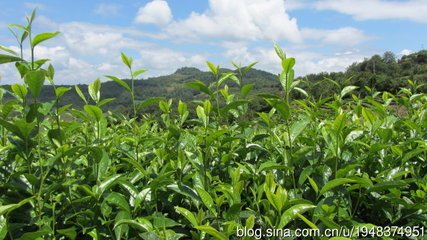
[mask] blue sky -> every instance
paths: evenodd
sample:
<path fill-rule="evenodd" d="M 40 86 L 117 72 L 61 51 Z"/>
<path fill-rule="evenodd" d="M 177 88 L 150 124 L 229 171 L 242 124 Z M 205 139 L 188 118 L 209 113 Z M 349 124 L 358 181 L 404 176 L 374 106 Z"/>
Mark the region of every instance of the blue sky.
<path fill-rule="evenodd" d="M 35 33 L 55 31 L 62 32 L 57 38 L 36 47 L 36 53 L 39 58 L 50 58 L 56 70 L 56 82 L 62 84 L 88 83 L 105 75 L 127 76 L 127 71 L 120 61 L 120 52 L 124 52 L 133 57 L 136 66 L 150 69 L 143 77 L 158 76 L 172 73 L 177 69 L 184 66 L 192 66 L 205 70 L 207 60 L 232 69 L 231 60 L 243 66 L 258 60 L 256 67 L 277 74 L 280 70 L 280 65 L 273 49 L 273 42 L 279 43 L 288 55 L 297 58 L 296 73 L 301 76 L 310 73 L 337 71 L 343 70 L 352 63 L 373 55 L 391 51 L 399 56 L 424 49 L 427 45 L 427 0 L 421 0 L 224 0 L 173 0 L 105 1 L 97 0 L 85 1 L 81 0 L 67 1 L 2 1 L 0 15 L 0 45 L 17 50 L 17 45 L 7 28 L 7 24 L 14 23 L 25 24 L 25 15 L 30 13 L 33 8 L 37 8 L 37 16 L 34 28 Z M 12 64 L 0 65 L 0 85 L 21 82 Z"/>

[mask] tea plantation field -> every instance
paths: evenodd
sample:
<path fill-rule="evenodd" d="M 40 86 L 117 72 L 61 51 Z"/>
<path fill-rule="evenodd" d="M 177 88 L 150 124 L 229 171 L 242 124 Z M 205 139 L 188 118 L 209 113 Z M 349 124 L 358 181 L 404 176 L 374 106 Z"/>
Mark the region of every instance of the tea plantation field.
<path fill-rule="evenodd" d="M 113 99 L 102 99 L 102 83 L 98 79 L 88 86 L 89 99 L 79 88 L 56 87 L 54 64 L 33 54 L 38 45 L 56 36 L 58 32 L 36 34 L 32 32 L 33 14 L 25 26 L 13 25 L 19 47 L 30 46 L 30 59 L 22 59 L 23 54 L 1 46 L 0 64 L 14 64 L 22 79 L 22 83 L 14 84 L 8 92 L 14 98 L 0 103 L 0 239 L 254 239 L 258 236 L 238 236 L 241 229 L 251 230 L 286 229 L 293 233 L 299 229 L 360 229 L 351 236 L 336 236 L 330 239 L 352 239 L 358 236 L 387 239 L 422 239 L 427 221 L 427 95 L 415 81 L 411 81 L 396 94 L 366 88 L 363 97 L 355 93 L 356 86 L 343 86 L 330 97 L 318 99 L 309 96 L 294 78 L 295 59 L 287 56 L 279 46 L 274 46 L 283 68 L 277 79 L 283 87 L 282 95 L 250 94 L 254 84 L 241 84 L 240 80 L 252 64 L 238 72 L 220 73 L 217 65 L 207 62 L 215 81 L 209 85 L 197 80 L 184 84 L 205 94 L 204 100 L 184 103 L 178 99 L 152 98 L 142 102 L 135 98 L 134 80 L 146 70 L 133 69 L 132 58 L 122 52 L 123 67 L 129 69 L 130 84 L 114 76 L 106 76 L 128 92 L 132 100 L 132 111 L 128 116 L 103 110 Z M 85 107 L 79 110 L 70 105 L 61 106 L 61 98 L 69 91 L 77 91 Z M 55 101 L 43 102 L 38 100 L 43 84 L 52 84 L 55 89 Z M 254 99 L 263 101 L 270 111 L 253 113 L 249 106 Z M 152 104 L 157 105 L 160 113 L 156 116 L 139 115 L 140 109 Z M 239 91 L 229 92 L 229 83 L 237 84 Z M 303 95 L 304 99 L 293 99 L 293 91 Z M 263 239 L 279 239 L 279 236 L 262 236 Z M 7 90 L 0 88 L 0 100 Z M 329 239 L 321 236 L 311 236 L 316 239 Z"/>

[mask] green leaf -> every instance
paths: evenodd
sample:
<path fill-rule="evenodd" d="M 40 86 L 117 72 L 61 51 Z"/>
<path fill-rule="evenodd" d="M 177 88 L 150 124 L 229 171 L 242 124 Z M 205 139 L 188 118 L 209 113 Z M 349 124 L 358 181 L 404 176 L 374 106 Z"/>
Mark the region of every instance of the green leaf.
<path fill-rule="evenodd" d="M 193 213 L 186 209 L 185 208 L 176 206 L 175 208 L 176 212 L 182 215 L 191 223 L 193 227 L 198 226 L 199 224 L 198 220 L 196 218 Z"/>
<path fill-rule="evenodd" d="M 309 182 L 316 194 L 318 194 L 319 190 L 317 185 L 315 181 L 310 177 L 308 177 Z"/>
<path fill-rule="evenodd" d="M 304 130 L 310 122 L 310 119 L 308 118 L 304 118 L 300 120 L 293 123 L 290 129 L 291 139 L 292 142 L 289 144 L 292 144 L 296 139 Z"/>
<path fill-rule="evenodd" d="M 205 111 L 203 107 L 201 106 L 197 106 L 196 111 L 198 117 L 202 122 L 205 127 L 207 126 L 207 121 L 208 123 L 207 117 L 205 113 Z"/>
<path fill-rule="evenodd" d="M 130 208 L 129 204 L 123 195 L 119 193 L 115 192 L 111 192 L 104 200 L 118 207 L 123 211 L 130 213 Z"/>
<path fill-rule="evenodd" d="M 258 63 L 259 62 L 254 62 L 245 67 L 244 68 L 242 72 L 244 74 L 249 71 L 252 67 Z"/>
<path fill-rule="evenodd" d="M 210 235 L 216 238 L 216 239 L 223 240 L 228 240 L 228 237 L 222 233 L 213 228 L 213 227 L 205 225 L 200 225 L 202 226 L 196 226 L 195 228 L 203 232 L 205 232 Z"/>
<path fill-rule="evenodd" d="M 295 90 L 299 92 L 305 96 L 305 97 L 309 97 L 309 94 L 304 90 L 298 87 L 294 87 L 294 91 Z"/>
<path fill-rule="evenodd" d="M 213 208 L 214 206 L 214 202 L 212 198 L 208 192 L 201 188 L 197 187 L 195 188 L 204 205 L 211 211 L 214 212 L 215 209 Z"/>
<path fill-rule="evenodd" d="M 281 100 L 272 99 L 268 99 L 267 102 L 278 111 L 284 120 L 288 120 L 290 116 L 290 109 L 287 103 Z"/>
<path fill-rule="evenodd" d="M 225 81 L 228 79 L 233 78 L 231 77 L 235 76 L 235 73 L 225 73 L 223 74 L 222 74 L 218 81 L 218 86 L 219 86 Z M 239 84 L 238 82 L 237 84 Z"/>
<path fill-rule="evenodd" d="M 153 215 L 153 227 L 159 229 L 163 229 L 170 228 L 178 226 L 180 226 L 182 225 L 172 219 L 164 216 L 164 215 L 160 213 L 156 213 L 154 214 Z"/>
<path fill-rule="evenodd" d="M 297 217 L 297 214 L 302 214 L 307 211 L 317 206 L 310 204 L 298 204 L 291 207 L 284 212 L 281 217 L 279 225 L 276 227 L 279 229 L 281 229 L 285 227 L 286 225 Z"/>
<path fill-rule="evenodd" d="M 120 174 L 116 174 L 118 175 L 114 175 L 106 179 L 102 182 L 98 185 L 100 186 L 95 186 L 95 191 L 94 191 L 98 197 L 99 198 L 104 192 L 104 191 L 108 189 L 116 183 L 118 179 L 123 175 Z"/>
<path fill-rule="evenodd" d="M 153 97 L 149 98 L 143 101 L 138 104 L 138 109 L 141 109 L 146 107 L 152 104 L 158 103 L 159 102 L 165 100 L 163 97 Z"/>
<path fill-rule="evenodd" d="M 368 127 L 369 126 L 372 126 L 377 119 L 377 118 L 372 111 L 366 108 L 362 108 L 362 114 L 365 120 L 365 122 L 369 123 Z"/>
<path fill-rule="evenodd" d="M 289 74 L 293 68 L 295 64 L 296 63 L 295 58 L 288 58 L 283 61 L 282 62 L 282 68 L 284 73 Z"/>
<path fill-rule="evenodd" d="M 40 43 L 47 40 L 52 38 L 58 35 L 61 32 L 45 32 L 47 33 L 42 33 L 35 36 L 32 41 L 32 46 L 33 48 L 39 44 Z"/>
<path fill-rule="evenodd" d="M 31 201 L 34 197 L 30 197 L 23 200 L 18 203 L 14 204 L 11 204 L 0 206 L 0 216 L 9 213 L 14 210 L 22 206 Z"/>
<path fill-rule="evenodd" d="M 97 180 L 99 181 L 103 179 L 104 179 L 105 176 L 107 176 L 109 167 L 110 167 L 111 163 L 110 157 L 108 155 L 106 151 L 102 149 L 103 150 L 95 151 L 99 154 L 95 154 L 96 160 L 97 164 L 98 162 L 98 167 Z"/>
<path fill-rule="evenodd" d="M 19 134 L 16 134 L 23 140 L 28 140 L 30 136 L 36 125 L 36 122 L 33 122 L 29 123 L 26 121 L 22 119 L 21 119 L 14 121 L 14 125 L 18 128 L 19 132 Z M 10 130 L 9 128 L 8 130 Z"/>
<path fill-rule="evenodd" d="M 219 66 L 217 66 L 212 63 L 208 61 L 206 62 L 212 74 L 217 75 L 218 75 L 219 71 Z"/>
<path fill-rule="evenodd" d="M 286 54 L 284 52 L 276 42 L 274 45 L 274 49 L 278 57 L 283 61 L 285 58 L 286 60 Z"/>
<path fill-rule="evenodd" d="M 0 50 L 6 51 L 7 52 L 15 56 L 19 55 L 14 51 L 11 49 L 4 46 L 0 45 Z"/>
<path fill-rule="evenodd" d="M 322 195 L 332 189 L 339 186 L 350 183 L 355 183 L 356 181 L 357 180 L 346 178 L 336 178 L 326 183 L 320 191 L 320 193 L 318 194 Z"/>
<path fill-rule="evenodd" d="M 123 224 L 124 224 L 128 225 L 141 232 L 146 232 L 153 231 L 153 227 L 151 223 L 148 220 L 141 218 L 137 220 L 135 220 L 123 219 L 116 222 L 115 221 L 114 229 Z"/>
<path fill-rule="evenodd" d="M 123 239 L 122 238 L 123 235 L 127 235 L 129 230 L 129 226 L 126 224 L 122 224 L 114 228 L 115 236 L 117 240 Z M 128 220 L 132 217 L 128 211 L 121 211 L 116 215 L 115 220 L 116 223 L 122 220 Z"/>
<path fill-rule="evenodd" d="M 12 55 L 0 54 L 0 64 L 8 63 L 13 62 L 23 61 L 24 60 L 19 57 L 13 56 Z"/>
<path fill-rule="evenodd" d="M 248 229 L 252 229 L 255 225 L 255 215 L 251 215 L 246 219 L 245 226 Z"/>
<path fill-rule="evenodd" d="M 159 107 L 163 113 L 169 113 L 170 109 L 170 106 L 168 102 L 164 100 L 160 100 L 159 103 Z"/>
<path fill-rule="evenodd" d="M 66 229 L 58 229 L 57 231 L 58 233 L 67 237 L 71 239 L 71 240 L 75 240 L 77 236 L 77 232 L 75 227 L 74 226 Z"/>
<path fill-rule="evenodd" d="M 123 87 L 129 92 L 131 92 L 131 89 L 128 84 L 124 81 L 114 76 L 107 75 L 104 77 L 106 77 L 112 80 L 117 83 Z"/>
<path fill-rule="evenodd" d="M 222 110 L 223 113 L 226 113 L 230 111 L 230 110 L 237 109 L 238 107 L 249 103 L 249 101 L 245 100 L 236 100 L 238 101 L 234 101 L 226 105 Z"/>
<path fill-rule="evenodd" d="M 211 90 L 210 90 L 208 86 L 206 86 L 203 82 L 199 80 L 195 80 L 195 81 L 183 84 L 186 86 L 196 90 L 200 91 L 209 95 L 210 96 L 214 95 L 213 94 Z"/>
<path fill-rule="evenodd" d="M 13 124 L 0 118 L 0 125 L 7 129 L 9 131 L 13 133 L 22 139 L 26 140 L 26 137 L 22 135 L 20 130 L 16 124 Z"/>
<path fill-rule="evenodd" d="M 99 107 L 100 107 L 106 104 L 115 100 L 115 98 L 107 98 L 105 99 L 104 99 L 98 102 L 97 105 Z"/>
<path fill-rule="evenodd" d="M 256 84 L 247 84 L 243 86 L 242 87 L 240 91 L 241 97 L 244 98 L 250 93 L 255 85 Z"/>
<path fill-rule="evenodd" d="M 357 89 L 359 87 L 355 86 L 347 86 L 343 88 L 341 92 L 341 98 L 342 98 L 349 93 Z"/>
<path fill-rule="evenodd" d="M 0 240 L 4 240 L 7 234 L 8 230 L 7 222 L 6 218 L 2 215 L 0 215 Z"/>
<path fill-rule="evenodd" d="M 197 205 L 199 204 L 201 200 L 196 191 L 189 187 L 189 186 L 181 184 L 180 185 L 176 184 L 171 184 L 166 187 L 180 194 L 189 198 L 190 199 Z M 198 223 L 197 225 L 199 225 Z"/>
<path fill-rule="evenodd" d="M 55 95 L 58 99 L 62 97 L 65 93 L 71 90 L 71 87 L 59 87 L 55 89 Z"/>
<path fill-rule="evenodd" d="M 88 90 L 89 94 L 92 99 L 93 100 L 97 103 L 99 102 L 100 98 L 100 94 L 101 82 L 99 78 L 93 82 L 88 85 Z"/>
<path fill-rule="evenodd" d="M 45 227 L 40 230 L 32 232 L 27 232 L 22 235 L 18 240 L 36 240 L 46 235 L 51 233 L 51 230 L 47 227 Z"/>
<path fill-rule="evenodd" d="M 47 71 L 47 77 L 51 79 L 52 80 L 54 79 L 55 71 L 54 66 L 53 68 L 52 64 L 49 64 Z"/>
<path fill-rule="evenodd" d="M 129 157 L 127 158 L 122 158 L 120 159 L 129 163 L 137 170 L 142 174 L 146 174 L 145 171 L 145 169 L 137 162 L 133 159 Z"/>
<path fill-rule="evenodd" d="M 310 228 L 314 229 L 318 229 L 318 228 L 313 222 L 309 220 L 301 214 L 300 213 L 296 213 L 296 217 L 297 216 L 302 220 L 309 226 L 310 226 Z"/>
<path fill-rule="evenodd" d="M 187 112 L 188 111 L 187 106 L 188 105 L 184 102 L 183 102 L 180 100 L 178 104 L 178 112 L 181 116 L 185 114 L 185 112 Z"/>
<path fill-rule="evenodd" d="M 102 111 L 99 107 L 92 105 L 85 105 L 84 108 L 85 112 L 91 117 L 93 118 L 98 122 L 100 122 L 103 117 L 103 115 Z"/>
<path fill-rule="evenodd" d="M 93 230 L 89 232 L 88 235 L 92 237 L 92 240 L 97 240 L 99 239 L 97 229 L 95 228 L 96 229 L 91 229 Z"/>
<path fill-rule="evenodd" d="M 347 114 L 343 113 L 339 115 L 338 115 L 334 121 L 334 128 L 337 133 L 341 133 L 344 128 L 346 125 L 346 115 Z"/>
<path fill-rule="evenodd" d="M 83 93 L 78 86 L 79 85 L 75 85 L 75 88 L 76 92 L 81 99 L 83 100 L 85 104 L 88 104 L 87 100 L 86 99 L 86 98 Z"/>
<path fill-rule="evenodd" d="M 139 69 L 135 71 L 132 73 L 133 78 L 137 78 L 140 74 L 144 73 L 149 70 L 146 69 Z"/>
<path fill-rule="evenodd" d="M 400 189 L 407 186 L 407 183 L 404 182 L 399 180 L 396 180 L 392 181 L 381 182 L 374 184 L 374 186 L 368 188 L 367 191 L 368 192 L 378 192 L 395 188 L 399 188 Z"/>
<path fill-rule="evenodd" d="M 132 62 L 133 62 L 132 58 L 127 56 L 127 55 L 122 52 L 121 55 L 122 62 L 130 69 L 132 68 Z"/>
<path fill-rule="evenodd" d="M 33 122 L 36 118 L 39 112 L 40 111 L 38 111 L 41 106 L 42 105 L 38 103 L 34 103 L 30 105 L 29 104 L 30 109 L 27 114 L 26 117 L 26 121 L 29 123 Z"/>
<path fill-rule="evenodd" d="M 35 7 L 32 11 L 31 15 L 29 16 L 31 17 L 26 16 L 26 18 L 28 22 L 29 26 L 31 26 L 31 25 L 34 20 L 36 16 L 36 9 Z"/>
<path fill-rule="evenodd" d="M 24 76 L 24 80 L 33 96 L 33 97 L 37 98 L 39 95 L 44 83 L 45 79 L 45 71 L 39 70 L 37 71 L 30 71 Z"/>
<path fill-rule="evenodd" d="M 17 84 L 13 84 L 12 86 L 11 84 L 11 88 L 14 94 L 20 98 L 21 100 L 25 100 L 25 98 L 28 92 L 26 87 L 25 85 Z"/>

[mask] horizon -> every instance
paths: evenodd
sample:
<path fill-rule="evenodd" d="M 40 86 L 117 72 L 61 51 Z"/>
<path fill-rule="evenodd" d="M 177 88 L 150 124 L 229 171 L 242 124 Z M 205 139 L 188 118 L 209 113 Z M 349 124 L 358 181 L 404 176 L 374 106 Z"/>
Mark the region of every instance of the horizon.
<path fill-rule="evenodd" d="M 202 71 L 207 71 L 205 62 L 209 61 L 223 68 L 233 69 L 231 61 L 245 66 L 257 60 L 256 68 L 276 75 L 280 70 L 280 60 L 274 53 L 273 42 L 277 42 L 288 55 L 296 58 L 296 75 L 301 76 L 323 72 L 336 72 L 343 71 L 354 62 L 359 62 L 376 54 L 382 55 L 385 51 L 392 51 L 398 59 L 405 55 L 422 50 L 427 39 L 427 17 L 418 13 L 427 10 L 427 2 L 419 0 L 397 1 L 373 0 L 354 1 L 350 0 L 337 1 L 327 0 L 286 0 L 237 0 L 232 2 L 223 0 L 198 1 L 194 0 L 179 1 L 149 0 L 136 1 L 129 4 L 99 0 L 93 1 L 55 2 L 42 0 L 37 2 L 19 1 L 4 2 L 0 18 L 0 44 L 16 50 L 17 46 L 6 25 L 12 23 L 25 24 L 24 18 L 33 8 L 37 9 L 34 29 L 35 33 L 61 31 L 59 36 L 36 47 L 36 58 L 50 58 L 57 72 L 55 80 L 57 84 L 87 84 L 98 78 L 106 81 L 105 75 L 116 75 L 122 78 L 127 78 L 127 69 L 120 62 L 120 52 L 124 52 L 134 58 L 135 65 L 150 70 L 140 77 L 144 79 L 172 74 L 181 67 L 194 67 Z M 10 84 L 22 82 L 12 64 L 2 64 L 0 68 L 0 85 Z M 366 9 L 376 9 L 368 13 Z"/>

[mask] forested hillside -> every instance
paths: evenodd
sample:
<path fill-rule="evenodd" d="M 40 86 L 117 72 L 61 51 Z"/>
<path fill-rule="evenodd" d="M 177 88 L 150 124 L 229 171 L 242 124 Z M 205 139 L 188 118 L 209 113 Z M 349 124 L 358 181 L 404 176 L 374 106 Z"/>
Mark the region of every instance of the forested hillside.
<path fill-rule="evenodd" d="M 317 99 L 330 96 L 344 86 L 351 85 L 360 87 L 355 93 L 364 95 L 370 91 L 378 90 L 395 93 L 402 87 L 408 86 L 408 80 L 416 81 L 420 84 L 427 82 L 427 51 L 423 50 L 403 57 L 399 59 L 391 52 L 387 52 L 382 55 L 375 55 L 359 63 L 354 63 L 343 72 L 339 72 L 312 74 L 299 78 L 302 82 L 301 86 L 311 96 Z M 187 67 L 178 69 L 175 73 L 165 76 L 142 79 L 135 81 L 135 98 L 141 101 L 155 97 L 187 101 L 195 100 L 203 98 L 201 93 L 185 86 L 184 84 L 195 80 L 200 80 L 207 84 L 211 83 L 215 80 L 210 72 L 203 72 L 196 68 Z M 256 69 L 250 69 L 242 74 L 242 83 L 255 83 L 253 93 L 264 93 L 280 95 L 281 86 L 274 74 Z M 106 108 L 114 111 L 125 112 L 130 111 L 131 101 L 130 96 L 123 88 L 117 87 L 117 83 L 110 81 L 102 83 L 102 98 L 115 98 L 115 100 L 107 104 Z M 62 101 L 63 105 L 71 104 L 75 107 L 80 108 L 85 104 L 73 89 L 65 94 Z M 41 97 L 42 101 L 49 101 L 54 99 L 53 86 L 47 86 L 42 89 Z M 263 109 L 263 103 L 254 99 L 251 103 L 253 109 L 258 111 Z M 157 106 L 151 107 L 147 105 L 141 112 L 156 112 Z M 88 97 L 87 85 L 79 85 L 80 89 Z M 229 72 L 233 71 L 239 74 L 239 70 L 221 69 L 222 72 Z M 236 91 L 236 84 L 230 84 L 231 91 Z M 427 86 L 422 86 L 419 91 L 427 92 Z M 303 97 L 298 93 L 294 93 L 296 97 Z M 124 81 L 130 84 L 130 79 Z M 66 86 L 73 88 L 75 86 Z"/>

